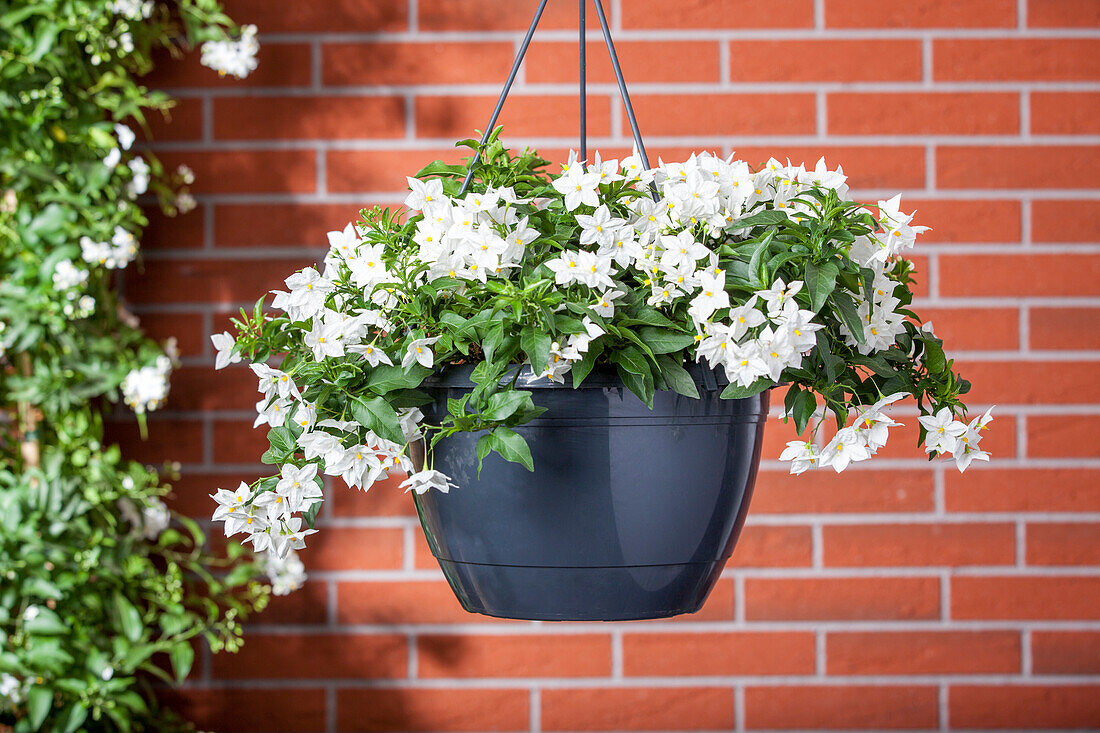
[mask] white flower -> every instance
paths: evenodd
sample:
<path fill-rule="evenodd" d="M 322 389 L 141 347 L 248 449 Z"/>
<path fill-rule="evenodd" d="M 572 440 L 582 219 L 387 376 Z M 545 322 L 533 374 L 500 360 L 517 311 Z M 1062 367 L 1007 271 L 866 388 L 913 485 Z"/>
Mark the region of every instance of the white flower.
<path fill-rule="evenodd" d="M 223 75 L 231 75 L 241 79 L 245 77 L 257 67 L 256 56 L 260 47 L 255 37 L 257 29 L 255 25 L 246 25 L 241 27 L 241 34 L 238 40 L 206 41 L 201 48 L 201 63 Z"/>
<path fill-rule="evenodd" d="M 333 283 L 319 274 L 314 268 L 308 267 L 286 278 L 285 283 L 289 289 L 288 312 L 294 320 L 303 320 L 311 317 L 322 311 L 328 295 L 333 289 Z"/>
<path fill-rule="evenodd" d="M 576 220 L 581 227 L 580 244 L 584 245 L 594 243 L 601 247 L 609 245 L 613 242 L 617 230 L 626 224 L 625 220 L 613 217 L 606 205 L 599 205 L 592 215 L 576 214 Z"/>
<path fill-rule="evenodd" d="M 304 566 L 294 549 L 289 549 L 285 556 L 280 556 L 273 548 L 259 558 L 261 566 L 272 585 L 272 595 L 283 596 L 301 588 L 307 577 Z"/>
<path fill-rule="evenodd" d="M 745 304 L 737 307 L 731 308 L 729 316 L 731 327 L 731 335 L 734 339 L 739 340 L 744 337 L 750 328 L 754 328 L 764 323 L 766 319 L 763 313 L 755 307 L 758 297 L 755 293 Z"/>
<path fill-rule="evenodd" d="M 150 497 L 142 510 L 142 529 L 145 539 L 156 540 L 164 529 L 168 528 L 171 518 L 171 514 L 166 505 L 159 499 L 155 497 Z"/>
<path fill-rule="evenodd" d="M 311 430 L 316 422 L 317 418 L 317 410 L 314 404 L 303 401 L 299 403 L 297 408 L 291 420 L 297 425 L 307 431 Z"/>
<path fill-rule="evenodd" d="M 945 407 L 933 415 L 923 415 L 917 418 L 926 431 L 925 446 L 927 452 L 949 453 L 954 450 L 956 441 L 966 432 L 967 426 L 960 422 L 954 420 L 949 408 Z"/>
<path fill-rule="evenodd" d="M 67 259 L 62 259 L 57 262 L 52 277 L 52 281 L 56 290 L 61 291 L 69 290 L 78 287 L 88 280 L 88 271 L 74 266 L 71 260 Z"/>
<path fill-rule="evenodd" d="M 695 321 L 700 322 L 708 320 L 715 311 L 729 307 L 730 303 L 729 295 L 725 288 L 726 280 L 724 274 L 719 271 L 718 273 L 702 272 L 697 275 L 701 292 L 691 301 L 690 314 Z"/>
<path fill-rule="evenodd" d="M 130 195 L 133 197 L 139 196 L 147 192 L 150 179 L 150 168 L 144 159 L 139 156 L 132 159 L 128 165 L 132 175 L 131 181 L 128 187 Z"/>
<path fill-rule="evenodd" d="M 112 147 L 102 161 L 103 165 L 112 170 L 118 165 L 121 159 L 121 151 L 116 147 Z"/>
<path fill-rule="evenodd" d="M 231 334 L 226 331 L 221 332 L 223 333 L 210 335 L 211 341 L 217 353 L 216 356 L 215 369 L 220 370 L 231 364 L 239 363 L 242 358 L 240 354 L 234 352 L 234 348 L 236 343 Z"/>
<path fill-rule="evenodd" d="M 343 449 L 339 439 L 332 434 L 322 431 L 305 431 L 298 438 L 296 442 L 303 450 L 304 455 L 307 460 L 321 458 L 326 461 L 326 474 L 328 464 L 343 453 Z"/>
<path fill-rule="evenodd" d="M 781 454 L 779 458 L 784 461 L 791 461 L 790 473 L 796 475 L 800 474 L 811 468 L 816 468 L 820 462 L 820 456 L 816 446 L 806 441 L 797 440 L 788 442 L 786 447 Z"/>
<path fill-rule="evenodd" d="M 292 404 L 289 400 L 265 397 L 256 403 L 257 415 L 252 428 L 267 424 L 273 428 L 283 426 L 288 416 Z"/>
<path fill-rule="evenodd" d="M 380 348 L 372 344 L 358 344 L 347 347 L 347 351 L 359 354 L 373 367 L 380 364 L 393 365 L 390 357 Z"/>
<path fill-rule="evenodd" d="M 399 423 L 407 443 L 413 441 L 421 436 L 419 425 L 424 418 L 423 412 L 419 408 L 413 407 L 411 408 L 402 408 L 397 411 Z"/>
<path fill-rule="evenodd" d="M 226 537 L 230 537 L 240 532 L 245 532 L 251 534 L 255 532 L 262 532 L 268 525 L 266 510 L 252 503 L 229 513 L 224 520 L 224 531 Z"/>
<path fill-rule="evenodd" d="M 402 366 L 406 367 L 415 362 L 425 367 L 429 368 L 433 367 L 434 355 L 430 347 L 441 337 L 432 337 L 430 338 L 421 338 L 412 340 L 407 346 L 405 355 L 402 360 Z"/>
<path fill-rule="evenodd" d="M 552 181 L 553 188 L 564 196 L 564 203 L 566 210 L 573 211 L 583 204 L 589 206 L 595 207 L 599 205 L 598 189 L 600 181 L 599 174 L 585 172 L 582 165 L 571 165 L 562 175 Z"/>
<path fill-rule="evenodd" d="M 437 205 L 445 198 L 442 186 L 442 180 L 437 178 L 424 181 L 411 177 L 406 177 L 411 192 L 404 201 L 405 207 L 417 211 L 423 211 Z"/>
<path fill-rule="evenodd" d="M 323 316 L 315 315 L 312 322 L 312 329 L 302 338 L 305 345 L 313 350 L 315 360 L 321 361 L 327 357 L 339 357 L 344 355 L 344 319 L 340 313 L 326 309 Z"/>
<path fill-rule="evenodd" d="M 406 492 L 414 491 L 418 494 L 423 494 L 434 488 L 444 493 L 448 493 L 450 488 L 457 488 L 457 485 L 451 482 L 448 476 L 439 471 L 432 469 L 425 469 L 409 476 L 405 481 L 400 484 L 400 488 L 405 488 Z"/>
<path fill-rule="evenodd" d="M 384 246 L 380 243 L 373 245 L 362 245 L 356 257 L 348 262 L 352 275 L 352 280 L 355 285 L 368 291 L 378 284 L 389 280 L 389 274 L 382 258 Z"/>
<path fill-rule="evenodd" d="M 769 315 L 781 312 L 786 301 L 800 291 L 803 285 L 802 281 L 793 281 L 788 285 L 781 279 L 777 278 L 769 289 L 758 291 L 757 295 L 764 299 L 767 305 Z"/>
<path fill-rule="evenodd" d="M 601 288 L 605 289 L 613 287 L 614 283 L 610 276 L 612 261 L 610 257 L 602 257 L 594 253 L 583 250 L 577 253 L 577 265 L 575 275 L 577 281 L 591 288 Z"/>
<path fill-rule="evenodd" d="M 169 389 L 168 377 L 171 371 L 171 361 L 165 356 L 161 356 L 151 365 L 132 370 L 125 377 L 121 386 L 125 403 L 138 414 L 158 408 L 166 400 Z"/>
<path fill-rule="evenodd" d="M 625 295 L 623 291 L 616 289 L 606 291 L 597 297 L 596 301 L 591 307 L 594 313 L 603 318 L 609 318 L 613 317 L 615 310 L 615 301 Z"/>
<path fill-rule="evenodd" d="M 135 133 L 127 125 L 121 124 L 115 124 L 114 129 L 121 149 L 125 150 L 129 150 L 136 138 Z"/>
<path fill-rule="evenodd" d="M 216 521 L 224 521 L 231 513 L 242 511 L 252 498 L 252 491 L 243 480 L 235 491 L 230 491 L 226 489 L 218 489 L 215 495 L 210 495 L 218 505 L 214 512 L 212 519 Z"/>
<path fill-rule="evenodd" d="M 846 427 L 839 430 L 834 437 L 822 451 L 821 466 L 832 466 L 837 473 L 842 472 L 850 463 L 870 459 L 870 454 L 859 433 L 851 427 Z"/>

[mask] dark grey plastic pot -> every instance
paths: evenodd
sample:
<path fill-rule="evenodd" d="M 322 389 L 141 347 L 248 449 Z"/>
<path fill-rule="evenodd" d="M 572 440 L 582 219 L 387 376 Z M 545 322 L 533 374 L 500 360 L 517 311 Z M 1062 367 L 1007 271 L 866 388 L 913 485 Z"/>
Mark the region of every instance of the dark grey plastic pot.
<path fill-rule="evenodd" d="M 431 491 L 414 499 L 430 547 L 461 604 L 469 611 L 497 617 L 547 620 L 608 621 L 660 618 L 699 610 L 732 552 L 745 520 L 759 463 L 763 425 L 768 409 L 768 391 L 748 399 L 721 400 L 713 373 L 694 370 L 702 399 L 695 400 L 669 392 L 657 392 L 652 411 L 627 390 L 613 372 L 594 372 L 578 390 L 521 375 L 520 385 L 534 392 L 534 403 L 549 409 L 535 421 L 517 428 L 532 449 L 535 473 L 491 453 L 478 476 L 475 445 L 480 434 L 458 434 L 441 441 L 434 450 L 434 467 L 448 474 L 459 487 L 447 494 Z M 425 410 L 430 418 L 444 411 L 447 398 L 458 398 L 472 389 L 468 368 L 451 368 L 426 388 L 437 400 Z"/>

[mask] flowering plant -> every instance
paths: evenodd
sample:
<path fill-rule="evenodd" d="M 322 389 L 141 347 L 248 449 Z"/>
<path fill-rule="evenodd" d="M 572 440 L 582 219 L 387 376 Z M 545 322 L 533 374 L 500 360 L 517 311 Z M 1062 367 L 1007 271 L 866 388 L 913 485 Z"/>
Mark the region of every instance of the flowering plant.
<path fill-rule="evenodd" d="M 402 486 L 418 492 L 455 486 L 440 471 L 412 464 L 408 447 L 422 438 L 431 446 L 459 431 L 481 432 L 476 449 L 479 464 L 491 451 L 534 470 L 530 450 L 515 428 L 542 412 L 517 380 L 520 373 L 578 387 L 599 363 L 615 369 L 626 388 L 651 407 L 655 389 L 700 396 L 685 364 L 700 362 L 725 380 L 722 398 L 744 398 L 786 382 L 785 410 L 800 435 L 813 423 L 811 438 L 790 442 L 782 457 L 795 473 L 826 466 L 838 471 L 877 452 L 896 423 L 883 410 L 903 397 L 913 396 L 922 412 L 920 437 L 930 457 L 951 454 L 960 469 L 989 455 L 978 447 L 988 414 L 964 424 L 961 397 L 971 386 L 955 374 L 938 337 L 910 309 L 913 264 L 902 256 L 923 229 L 901 211 L 899 198 L 878 202 L 877 212 L 849 199 L 845 175 L 820 161 L 813 170 L 772 160 L 755 172 L 745 162 L 702 154 L 647 170 L 636 153 L 623 160 L 578 161 L 573 153 L 555 178 L 542 170 L 548 163 L 529 150 L 514 156 L 498 141 L 499 129 L 482 146 L 472 139 L 458 143 L 479 153 L 462 166 L 433 162 L 409 180 L 408 217 L 377 208 L 363 212 L 362 221 L 331 233 L 321 272 L 310 266 L 288 277 L 271 304 L 280 315 L 265 314 L 263 298 L 236 323 L 237 334 L 214 335 L 221 367 L 247 356 L 261 383 L 256 426 L 267 425 L 270 447 L 262 460 L 281 466 L 281 474 L 218 493 L 216 519 L 225 519 L 227 535 L 243 530 L 257 548 L 302 548 L 322 499 L 322 473 L 364 490 L 391 471 L 409 473 Z M 473 364 L 474 389 L 429 425 L 418 408 L 432 400 L 419 388 L 439 370 L 461 363 Z M 837 430 L 830 440 L 815 442 L 824 410 L 835 416 Z"/>
<path fill-rule="evenodd" d="M 165 505 L 167 475 L 128 458 L 105 438 L 103 411 L 122 401 L 134 411 L 143 429 L 146 412 L 164 403 L 176 348 L 149 340 L 115 293 L 116 275 L 138 256 L 137 240 L 147 222 L 142 196 L 155 196 L 170 215 L 195 206 L 185 187 L 193 175 L 186 169 L 169 171 L 135 140 L 148 115 L 168 111 L 173 100 L 144 86 L 139 77 L 151 69 L 154 49 L 183 50 L 195 43 L 214 44 L 203 60 L 223 72 L 243 75 L 256 65 L 253 31 L 238 29 L 213 0 L 155 3 L 150 0 L 0 0 L 0 339 L 0 730 L 69 732 L 80 731 L 194 730 L 185 722 L 157 708 L 152 676 L 170 682 L 184 679 L 192 667 L 196 642 L 203 638 L 213 651 L 234 650 L 241 644 L 241 620 L 265 604 L 270 588 L 258 581 L 259 569 L 238 543 L 229 544 L 226 558 L 210 554 L 203 528 Z"/>

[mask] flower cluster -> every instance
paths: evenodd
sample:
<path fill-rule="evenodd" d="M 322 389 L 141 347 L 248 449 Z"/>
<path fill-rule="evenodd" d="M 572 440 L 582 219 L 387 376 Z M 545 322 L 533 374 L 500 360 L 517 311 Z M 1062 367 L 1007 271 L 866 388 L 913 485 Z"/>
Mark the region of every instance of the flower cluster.
<path fill-rule="evenodd" d="M 109 269 L 124 269 L 136 256 L 138 248 L 136 239 L 132 234 L 121 227 L 116 227 L 110 241 L 95 242 L 92 238 L 85 235 L 80 240 L 81 252 L 83 260 L 88 263 L 101 265 Z"/>
<path fill-rule="evenodd" d="M 284 315 L 264 315 L 262 301 L 229 332 L 212 336 L 220 369 L 248 356 L 261 393 L 255 426 L 268 426 L 270 447 L 263 460 L 281 465 L 281 473 L 215 496 L 227 534 L 245 531 L 255 547 L 281 554 L 302 547 L 321 499 L 321 474 L 364 490 L 388 475 L 406 473 L 402 488 L 419 492 L 455 487 L 447 476 L 409 457 L 412 443 L 434 443 L 458 431 L 487 431 L 478 444 L 478 460 L 491 451 L 531 467 L 529 449 L 513 428 L 539 414 L 528 393 L 506 384 L 514 365 L 527 365 L 536 377 L 579 385 L 598 361 L 614 366 L 627 387 L 649 405 L 656 388 L 699 396 L 684 364 L 695 361 L 725 378 L 724 398 L 747 397 L 788 381 L 785 408 L 801 434 L 818 413 L 818 395 L 838 420 L 838 431 L 822 449 L 810 441 L 793 441 L 783 453 L 794 474 L 823 465 L 838 471 L 868 458 L 885 444 L 893 421 L 883 410 L 906 395 L 928 399 L 953 443 L 928 430 L 927 452 L 954 455 L 960 469 L 987 455 L 977 449 L 977 430 L 990 420 L 986 412 L 961 446 L 952 418 L 964 409 L 958 398 L 970 386 L 951 372 L 939 339 L 910 312 L 909 262 L 902 257 L 921 231 L 896 198 L 878 202 L 877 212 L 850 200 L 844 172 L 819 161 L 813 169 L 772 160 L 756 171 L 743 161 L 703 153 L 648 169 L 636 153 L 626 159 L 581 161 L 572 153 L 555 178 L 536 170 L 546 163 L 529 151 L 516 159 L 495 142 L 482 147 L 482 176 L 469 191 L 459 186 L 468 168 L 434 163 L 408 181 L 407 222 L 378 209 L 330 235 L 323 266 L 294 272 L 270 304 Z M 415 405 L 426 403 L 417 387 L 435 371 L 457 361 L 476 362 L 477 389 L 426 424 Z M 309 493 L 288 493 L 289 477 L 303 485 L 309 480 Z"/>
<path fill-rule="evenodd" d="M 257 30 L 256 25 L 243 25 L 240 29 L 240 34 L 238 40 L 214 40 L 203 43 L 201 51 L 201 64 L 213 69 L 223 76 L 228 75 L 243 79 L 256 68 L 258 63 L 256 57 L 259 50 L 259 44 L 256 38 Z"/>
<path fill-rule="evenodd" d="M 156 358 L 153 364 L 131 370 L 124 379 L 121 386 L 124 400 L 131 409 L 140 414 L 157 409 L 166 400 L 169 389 L 169 377 L 172 367 L 170 356 L 162 354 Z"/>

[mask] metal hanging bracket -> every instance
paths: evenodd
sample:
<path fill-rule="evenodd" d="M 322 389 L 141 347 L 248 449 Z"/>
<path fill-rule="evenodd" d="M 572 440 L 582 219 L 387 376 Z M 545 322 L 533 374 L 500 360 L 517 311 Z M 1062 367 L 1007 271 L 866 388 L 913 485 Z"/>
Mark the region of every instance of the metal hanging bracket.
<path fill-rule="evenodd" d="M 593 0 L 604 39 L 633 136 L 635 146 L 644 167 L 649 169 L 649 161 L 632 106 L 601 0 Z M 486 143 L 494 128 L 544 10 L 548 0 L 540 0 L 534 16 L 521 44 L 512 66 L 481 139 L 482 146 Z M 581 160 L 587 160 L 586 48 L 585 33 L 585 13 L 587 0 L 579 0 L 579 64 L 580 138 Z M 475 152 L 459 193 L 464 193 L 472 179 L 474 169 L 480 158 L 480 150 Z"/>

